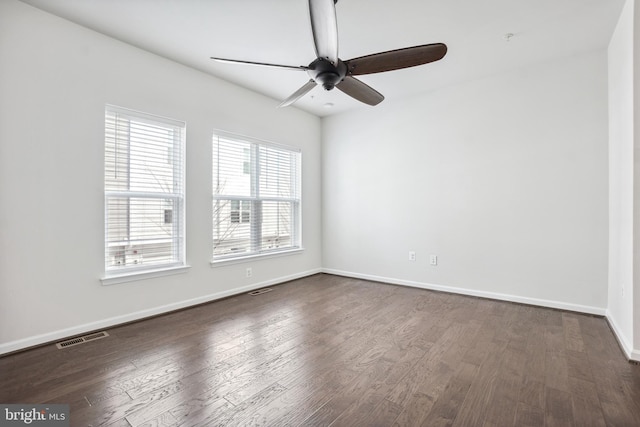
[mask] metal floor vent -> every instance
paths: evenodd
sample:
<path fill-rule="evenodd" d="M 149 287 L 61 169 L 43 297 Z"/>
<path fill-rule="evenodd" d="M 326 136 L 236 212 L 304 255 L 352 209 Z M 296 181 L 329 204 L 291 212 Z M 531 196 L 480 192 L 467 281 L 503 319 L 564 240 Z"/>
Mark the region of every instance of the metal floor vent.
<path fill-rule="evenodd" d="M 60 349 L 81 344 L 91 341 L 99 339 L 108 337 L 109 335 L 107 332 L 103 331 L 84 336 L 71 339 L 56 343 L 57 348 Z"/>
<path fill-rule="evenodd" d="M 270 288 L 264 288 L 249 292 L 249 295 L 255 296 L 258 295 L 272 291 L 272 289 Z"/>

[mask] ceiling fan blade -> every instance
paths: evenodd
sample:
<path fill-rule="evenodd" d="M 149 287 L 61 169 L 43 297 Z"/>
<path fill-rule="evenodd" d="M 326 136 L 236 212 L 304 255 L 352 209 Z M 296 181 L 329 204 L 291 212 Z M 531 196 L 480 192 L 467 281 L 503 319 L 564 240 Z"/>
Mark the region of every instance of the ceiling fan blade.
<path fill-rule="evenodd" d="M 346 76 L 340 83 L 335 86 L 338 89 L 357 100 L 369 105 L 375 106 L 384 100 L 384 96 L 372 88 L 361 81 L 351 76 Z"/>
<path fill-rule="evenodd" d="M 442 43 L 436 43 L 411 47 L 378 53 L 352 59 L 344 62 L 347 66 L 349 74 L 354 75 L 362 75 L 389 71 L 416 66 L 440 60 L 444 57 L 447 52 L 447 46 Z"/>
<path fill-rule="evenodd" d="M 313 89 L 318 84 L 313 80 L 309 80 L 308 82 L 287 98 L 278 105 L 279 108 L 288 106 L 294 103 L 303 96 Z"/>
<path fill-rule="evenodd" d="M 211 57 L 209 58 L 219 62 L 235 64 L 246 64 L 259 66 L 274 67 L 287 69 L 300 70 L 304 71 L 309 69 L 305 66 L 295 66 L 276 64 L 249 61 L 241 60 L 228 59 L 215 57 Z"/>
<path fill-rule="evenodd" d="M 309 0 L 309 6 L 311 25 L 317 57 L 327 59 L 335 65 L 338 61 L 338 36 L 336 12 L 334 0 Z"/>

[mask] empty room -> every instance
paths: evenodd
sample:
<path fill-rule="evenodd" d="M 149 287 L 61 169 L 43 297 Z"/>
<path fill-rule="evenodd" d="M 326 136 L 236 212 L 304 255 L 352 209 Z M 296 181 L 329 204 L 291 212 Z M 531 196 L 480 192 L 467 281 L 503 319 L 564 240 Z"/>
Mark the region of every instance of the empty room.
<path fill-rule="evenodd" d="M 640 191 L 640 50 L 640 9 L 633 0 L 404 0 L 1 0 L 0 5 L 0 425 L 145 426 L 640 426 Z"/>

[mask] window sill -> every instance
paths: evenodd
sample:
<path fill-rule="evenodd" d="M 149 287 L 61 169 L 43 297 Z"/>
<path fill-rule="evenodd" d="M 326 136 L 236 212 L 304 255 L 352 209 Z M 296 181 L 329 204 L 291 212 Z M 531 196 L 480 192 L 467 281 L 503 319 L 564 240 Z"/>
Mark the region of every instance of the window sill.
<path fill-rule="evenodd" d="M 262 253 L 223 259 L 213 260 L 210 263 L 211 267 L 219 267 L 236 264 L 243 263 L 251 261 L 277 257 L 286 256 L 297 254 L 304 252 L 304 248 L 298 248 L 284 251 Z"/>
<path fill-rule="evenodd" d="M 183 265 L 181 266 L 176 266 L 172 267 L 143 270 L 132 272 L 109 274 L 100 279 L 104 286 L 141 280 L 179 274 L 185 272 L 192 267 L 188 265 Z"/>

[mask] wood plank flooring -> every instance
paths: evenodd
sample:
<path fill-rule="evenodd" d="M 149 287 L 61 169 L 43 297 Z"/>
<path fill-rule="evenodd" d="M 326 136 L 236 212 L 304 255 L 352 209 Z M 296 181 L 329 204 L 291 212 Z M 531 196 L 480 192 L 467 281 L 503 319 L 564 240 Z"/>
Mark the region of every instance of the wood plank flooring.
<path fill-rule="evenodd" d="M 242 295 L 108 330 L 110 337 L 59 350 L 53 344 L 0 358 L 0 403 L 70 403 L 72 426 L 484 426 L 640 426 L 640 366 L 627 362 L 604 318 L 568 312 L 319 274 L 273 287 L 273 291 L 257 296 Z"/>

